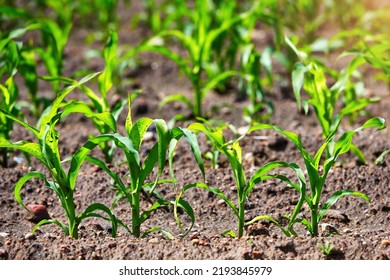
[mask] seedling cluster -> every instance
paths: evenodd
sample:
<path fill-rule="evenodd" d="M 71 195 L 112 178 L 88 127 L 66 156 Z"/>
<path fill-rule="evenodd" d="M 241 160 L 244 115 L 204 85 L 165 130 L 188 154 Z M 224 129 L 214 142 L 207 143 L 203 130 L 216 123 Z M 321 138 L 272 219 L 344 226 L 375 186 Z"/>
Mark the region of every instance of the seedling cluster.
<path fill-rule="evenodd" d="M 294 225 L 302 224 L 313 237 L 319 235 L 319 224 L 329 208 L 345 195 L 354 196 L 369 202 L 370 198 L 363 193 L 352 190 L 338 190 L 324 200 L 322 196 L 328 174 L 340 156 L 350 151 L 354 152 L 362 162 L 367 162 L 364 153 L 351 141 L 354 135 L 364 129 L 375 128 L 379 130 L 385 128 L 385 120 L 379 117 L 368 117 L 367 106 L 381 100 L 364 95 L 364 81 L 361 69 L 375 69 L 376 81 L 388 83 L 390 79 L 390 39 L 379 23 L 387 17 L 380 12 L 366 11 L 363 4 L 349 1 L 285 1 L 270 0 L 222 1 L 197 0 L 193 1 L 143 1 L 144 10 L 132 19 L 134 27 L 143 23 L 150 32 L 140 43 L 130 46 L 120 44 L 120 20 L 114 10 L 119 5 L 130 10 L 132 1 L 54 1 L 31 1 L 23 8 L 9 0 L 0 9 L 0 147 L 2 168 L 7 168 L 10 156 L 16 149 L 40 161 L 47 169 L 48 173 L 33 171 L 26 174 L 15 184 L 14 197 L 21 206 L 30 211 L 23 201 L 23 188 L 30 179 L 39 178 L 57 195 L 63 209 L 67 222 L 57 219 L 44 219 L 34 227 L 33 231 L 45 224 L 56 224 L 69 236 L 77 239 L 79 226 L 85 218 L 96 217 L 111 222 L 113 237 L 120 226 L 137 238 L 154 231 L 162 231 L 168 236 L 173 236 L 157 225 L 143 232 L 140 227 L 157 209 L 172 205 L 174 218 L 185 237 L 195 223 L 195 213 L 190 203 L 184 199 L 188 189 L 200 188 L 213 193 L 226 202 L 237 218 L 238 228 L 224 233 L 240 238 L 245 234 L 245 227 L 261 220 L 267 220 L 279 227 L 286 236 L 298 236 Z M 133 122 L 132 103 L 142 93 L 142 89 L 130 92 L 114 104 L 110 104 L 112 93 L 127 84 L 125 72 L 145 51 L 163 55 L 174 62 L 192 86 L 192 95 L 168 94 L 160 101 L 160 110 L 174 102 L 182 102 L 188 110 L 189 115 L 179 114 L 169 121 L 144 117 Z M 237 189 L 237 202 L 230 199 L 219 186 L 210 186 L 205 182 L 188 182 L 177 189 L 174 155 L 178 142 L 182 137 L 189 144 L 194 162 L 205 180 L 208 172 L 198 140 L 203 133 L 212 149 L 206 154 L 213 168 L 217 168 L 220 155 L 227 157 Z M 267 96 L 280 84 L 288 85 L 296 99 L 297 111 L 313 111 L 322 130 L 323 142 L 313 156 L 305 148 L 298 133 L 271 124 L 275 106 Z M 280 133 L 294 144 L 304 163 L 304 168 L 283 159 L 266 163 L 250 176 L 243 163 L 243 150 L 240 143 L 255 132 L 266 129 Z M 74 197 L 79 176 L 85 162 L 98 166 L 112 179 L 113 196 L 115 200 L 126 199 L 131 209 L 131 225 L 126 224 L 115 216 L 115 205 L 93 203 L 83 210 L 76 209 Z M 277 179 L 298 192 L 299 198 L 292 212 L 284 216 L 288 219 L 287 226 L 264 212 L 249 221 L 245 215 L 245 204 L 257 186 L 270 179 Z M 106 40 L 104 49 L 95 51 L 105 63 L 99 73 L 86 68 L 64 77 L 67 58 L 64 51 L 77 23 L 85 28 L 92 26 L 95 30 L 82 43 Z M 232 87 L 237 93 L 237 98 L 247 99 L 248 105 L 243 109 L 242 120 L 248 124 L 246 132 L 240 135 L 233 125 L 224 120 L 215 120 L 213 115 L 205 111 L 204 103 L 211 90 L 223 94 Z M 60 122 L 67 122 L 67 115 L 81 113 L 95 125 L 96 133 L 70 156 L 61 155 L 59 147 L 60 135 L 57 127 Z M 274 41 L 260 49 L 253 38 L 260 25 L 267 28 Z M 320 37 L 318 30 L 331 20 L 338 20 L 337 25 L 341 30 L 330 39 Z M 345 68 L 338 70 L 328 67 L 324 58 L 331 54 L 350 59 Z M 109 167 L 118 163 L 115 152 L 122 153 L 130 177 L 123 178 Z M 345 116 L 352 125 L 361 114 L 367 118 L 360 127 L 340 133 L 339 129 Z M 154 129 L 157 135 L 156 143 L 145 153 L 142 147 L 146 131 Z M 170 200 L 163 197 L 159 191 L 161 184 L 168 184 L 178 191 L 176 199 Z M 19 139 L 12 132 L 17 124 L 34 135 L 35 140 Z M 156 197 L 156 201 L 146 210 L 142 207 L 141 192 Z M 185 229 L 178 211 L 179 207 L 191 218 L 191 225 Z M 52 96 L 40 96 L 42 82 L 50 84 Z M 277 171 L 284 168 L 291 169 L 296 176 L 296 182 Z M 236 137 L 228 142 L 224 134 L 228 127 Z M 119 122 L 120 116 L 127 106 L 127 117 L 124 123 Z M 340 5 L 355 12 L 340 15 Z M 309 218 L 303 218 L 300 214 L 306 206 L 310 213 Z M 100 159 L 93 151 L 98 146 L 103 155 Z M 274 71 L 275 63 L 283 68 L 283 73 Z M 20 98 L 19 91 L 26 92 L 27 102 Z M 331 248 L 329 244 L 321 248 L 328 255 Z M 161 176 L 167 167 L 170 175 L 168 179 Z M 78 91 L 80 98 L 71 99 L 73 91 Z M 384 151 L 378 164 L 389 151 Z M 371 17 L 361 17 L 366 13 L 371 13 Z"/>

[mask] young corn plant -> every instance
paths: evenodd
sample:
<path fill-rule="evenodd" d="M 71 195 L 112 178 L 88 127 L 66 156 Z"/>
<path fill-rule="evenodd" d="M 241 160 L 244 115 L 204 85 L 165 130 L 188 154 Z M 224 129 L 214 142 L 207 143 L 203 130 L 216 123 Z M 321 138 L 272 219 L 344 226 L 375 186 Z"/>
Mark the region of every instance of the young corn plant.
<path fill-rule="evenodd" d="M 91 119 L 97 130 L 102 134 L 106 134 L 112 132 L 116 132 L 116 122 L 120 114 L 126 105 L 126 100 L 122 100 L 118 102 L 111 108 L 108 98 L 108 94 L 113 85 L 114 70 L 117 64 L 117 51 L 118 37 L 116 32 L 111 31 L 103 52 L 103 54 L 105 61 L 105 67 L 98 77 L 98 85 L 100 96 L 95 93 L 91 88 L 83 84 L 78 87 L 90 100 L 90 104 L 80 100 L 75 100 L 67 102 L 64 113 L 64 116 L 72 112 L 81 112 Z M 99 145 L 104 155 L 106 163 L 111 163 L 113 159 L 115 147 L 111 142 L 103 142 Z M 69 84 L 73 84 L 77 81 L 64 77 L 46 77 L 47 80 L 60 80 L 65 83 Z"/>
<path fill-rule="evenodd" d="M 297 191 L 300 196 L 299 200 L 292 214 L 288 217 L 289 221 L 288 226 L 285 230 L 294 235 L 297 235 L 292 227 L 297 223 L 302 223 L 313 237 L 319 235 L 318 228 L 319 224 L 326 213 L 341 197 L 348 196 L 357 196 L 370 203 L 368 196 L 360 192 L 351 190 L 338 190 L 331 195 L 321 206 L 321 201 L 324 188 L 329 172 L 339 156 L 349 151 L 352 147 L 352 139 L 355 134 L 364 129 L 373 128 L 380 130 L 385 128 L 385 121 L 381 118 L 373 118 L 364 123 L 364 125 L 354 130 L 344 132 L 336 141 L 334 139 L 342 118 L 338 118 L 335 125 L 331 130 L 324 142 L 319 148 L 315 155 L 311 156 L 308 151 L 304 148 L 300 137 L 295 133 L 286 131 L 279 127 L 266 124 L 255 125 L 248 130 L 248 133 L 259 130 L 270 129 L 275 131 L 287 137 L 296 147 L 299 151 L 304 162 L 306 169 L 302 169 L 295 163 L 291 163 L 280 161 L 267 163 L 255 173 L 249 185 L 252 187 L 256 184 L 271 178 L 275 179 L 279 179 Z M 279 167 L 289 168 L 294 171 L 298 179 L 298 184 L 292 181 L 284 175 L 276 174 L 270 174 L 270 172 Z M 310 219 L 302 218 L 298 218 L 298 214 L 305 202 L 310 210 Z M 322 164 L 323 153 L 330 146 L 331 151 Z M 309 183 L 310 193 L 307 192 L 307 183 Z"/>
<path fill-rule="evenodd" d="M 0 109 L 4 112 L 18 116 L 23 115 L 20 109 L 16 104 L 18 97 L 18 90 L 14 82 L 13 75 L 6 80 L 5 85 L 0 85 Z M 4 113 L 0 112 L 0 137 L 4 139 L 9 140 L 12 132 L 13 131 L 14 121 L 6 116 Z M 1 164 L 4 167 L 8 167 L 9 148 L 5 147 L 0 148 Z"/>
<path fill-rule="evenodd" d="M 81 159 L 74 154 L 71 158 L 71 167 L 67 173 L 64 162 L 67 160 L 62 160 L 59 151 L 59 134 L 55 127 L 59 120 L 63 116 L 63 112 L 59 111 L 62 105 L 64 98 L 73 90 L 94 77 L 97 73 L 84 77 L 77 83 L 67 87 L 60 92 L 50 108 L 42 117 L 39 127 L 37 129 L 1 108 L 0 109 L 1 114 L 22 126 L 32 133 L 36 137 L 37 142 L 22 141 L 12 142 L 0 135 L 0 148 L 8 148 L 20 150 L 31 155 L 40 161 L 49 170 L 50 178 L 41 172 L 36 171 L 30 172 L 23 176 L 16 184 L 14 194 L 16 201 L 26 210 L 30 211 L 23 202 L 22 195 L 22 187 L 30 180 L 36 178 L 41 179 L 45 182 L 46 186 L 54 191 L 58 197 L 63 208 L 68 222 L 66 223 L 56 219 L 45 219 L 41 221 L 33 228 L 33 232 L 41 226 L 45 224 L 55 224 L 62 228 L 65 234 L 77 239 L 78 237 L 78 227 L 83 220 L 90 217 L 99 217 L 112 223 L 112 235 L 115 236 L 117 231 L 117 225 L 121 224 L 107 206 L 99 203 L 94 203 L 90 205 L 80 214 L 76 213 L 74 198 L 74 193 L 76 186 L 76 181 L 81 164 Z M 102 216 L 101 211 L 105 212 L 108 217 Z M 105 121 L 104 115 L 100 120 Z"/>
<path fill-rule="evenodd" d="M 245 202 L 249 197 L 254 186 L 253 182 L 257 181 L 257 174 L 247 179 L 242 163 L 242 149 L 239 143 L 239 139 L 234 141 L 227 141 L 221 131 L 212 129 L 205 125 L 200 123 L 193 123 L 187 128 L 196 133 L 203 132 L 219 151 L 221 153 L 227 157 L 231 167 L 235 181 L 237 190 L 237 205 L 230 199 L 217 187 L 212 187 L 200 182 L 189 184 L 184 186 L 177 197 L 176 201 L 178 204 L 186 191 L 195 187 L 207 190 L 215 194 L 226 202 L 238 218 L 238 232 L 236 235 L 232 230 L 228 230 L 224 233 L 231 236 L 241 238 L 244 233 L 244 227 L 262 219 L 268 220 L 280 227 L 286 235 L 290 236 L 290 232 L 282 227 L 278 222 L 271 217 L 266 215 L 258 216 L 249 222 L 245 222 Z M 177 207 L 175 207 L 175 217 L 181 229 L 183 228 L 177 213 Z M 193 219 L 190 228 L 186 231 L 185 235 L 189 232 L 195 223 L 195 219 Z"/>
<path fill-rule="evenodd" d="M 87 161 L 96 165 L 103 169 L 114 180 L 118 195 L 117 199 L 124 197 L 130 204 L 132 220 L 130 233 L 136 237 L 144 236 L 153 231 L 162 230 L 164 233 L 164 229 L 157 227 L 153 227 L 145 232 L 141 232 L 141 226 L 153 212 L 160 208 L 175 203 L 172 201 L 165 200 L 156 190 L 157 185 L 164 183 L 174 183 L 174 178 L 167 180 L 159 179 L 164 169 L 167 158 L 167 150 L 169 149 L 169 158 L 170 168 L 173 178 L 173 161 L 174 149 L 179 139 L 184 136 L 190 145 L 195 158 L 204 176 L 204 169 L 199 147 L 196 137 L 189 130 L 180 128 L 169 129 L 164 120 L 158 119 L 142 118 L 133 123 L 131 115 L 131 101 L 129 96 L 128 105 L 129 112 L 125 123 L 126 135 L 124 136 L 118 133 L 110 134 L 103 134 L 92 138 L 79 150 L 75 156 L 78 164 L 70 168 L 78 170 L 82 162 Z M 128 184 L 117 174 L 110 169 L 105 162 L 97 158 L 88 155 L 94 147 L 108 141 L 113 141 L 118 149 L 122 150 L 125 156 L 129 171 L 130 183 Z M 155 125 L 158 136 L 158 141 L 149 152 L 143 161 L 141 157 L 141 151 L 142 143 L 145 133 L 151 125 Z M 158 199 L 148 210 L 141 212 L 141 192 L 148 192 L 152 195 L 156 195 Z M 187 202 L 180 200 L 178 204 L 192 219 L 194 214 Z M 153 175 L 153 170 L 157 166 L 158 171 L 154 181 L 147 181 L 148 177 Z M 71 181 L 75 181 L 74 177 Z"/>
<path fill-rule="evenodd" d="M 348 67 L 347 70 L 342 72 L 337 82 L 330 88 L 328 88 L 324 67 L 308 59 L 306 54 L 301 52 L 286 38 L 287 42 L 300 58 L 302 62 L 296 63 L 292 75 L 292 81 L 293 89 L 299 110 L 303 107 L 305 113 L 308 113 L 310 104 L 313 108 L 316 116 L 322 128 L 322 134 L 324 138 L 328 137 L 335 126 L 337 126 L 339 119 L 345 116 L 350 116 L 359 112 L 372 103 L 378 102 L 378 98 L 371 98 L 359 97 L 355 95 L 356 99 L 352 100 L 348 100 L 348 103 L 342 103 L 343 107 L 336 113 L 336 107 L 344 92 L 351 92 L 351 88 L 350 77 L 357 66 L 353 64 Z M 362 151 L 352 144 L 351 149 L 358 157 L 361 162 L 365 162 L 365 157 Z M 310 99 L 302 101 L 301 94 L 302 87 L 308 95 Z M 352 95 L 347 96 L 351 97 Z"/>
<path fill-rule="evenodd" d="M 188 34 L 180 30 L 164 30 L 148 39 L 135 48 L 124 55 L 123 59 L 125 60 L 132 57 L 138 53 L 147 51 L 160 53 L 175 62 L 191 82 L 194 90 L 194 94 L 192 100 L 181 94 L 173 94 L 168 96 L 161 101 L 160 108 L 171 102 L 180 102 L 186 105 L 191 112 L 193 118 L 202 117 L 206 117 L 203 111 L 203 102 L 208 93 L 224 80 L 239 75 L 239 71 L 233 70 L 225 70 L 214 75 L 208 76 L 211 72 L 207 70 L 209 64 L 213 62 L 212 56 L 213 54 L 212 50 L 215 45 L 224 43 L 221 39 L 221 35 L 234 25 L 254 15 L 256 9 L 254 8 L 247 12 L 228 18 L 218 26 L 214 26 L 208 14 L 210 8 L 208 0 L 201 0 L 195 2 L 195 13 L 193 17 L 194 34 Z M 189 57 L 183 57 L 168 47 L 166 41 L 170 37 L 178 41 L 188 51 Z"/>

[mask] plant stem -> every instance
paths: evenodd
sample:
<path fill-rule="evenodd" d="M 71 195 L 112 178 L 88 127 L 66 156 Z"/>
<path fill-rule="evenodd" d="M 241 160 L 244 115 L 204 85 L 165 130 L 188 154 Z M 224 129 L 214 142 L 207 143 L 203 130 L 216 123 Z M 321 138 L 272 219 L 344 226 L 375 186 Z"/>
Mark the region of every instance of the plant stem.
<path fill-rule="evenodd" d="M 140 193 L 138 192 L 134 192 L 132 195 L 132 228 L 133 236 L 137 237 L 138 239 L 140 236 L 140 221 L 139 223 L 140 215 Z"/>
<path fill-rule="evenodd" d="M 240 239 L 243 235 L 244 231 L 245 220 L 244 218 L 245 210 L 245 200 L 243 197 L 242 199 L 243 195 L 239 190 L 239 204 L 238 227 L 238 236 Z"/>
<path fill-rule="evenodd" d="M 317 218 L 318 210 L 318 205 L 314 205 L 313 209 L 311 209 L 311 216 L 312 230 L 311 234 L 314 238 L 314 236 L 318 236 L 318 216 Z"/>

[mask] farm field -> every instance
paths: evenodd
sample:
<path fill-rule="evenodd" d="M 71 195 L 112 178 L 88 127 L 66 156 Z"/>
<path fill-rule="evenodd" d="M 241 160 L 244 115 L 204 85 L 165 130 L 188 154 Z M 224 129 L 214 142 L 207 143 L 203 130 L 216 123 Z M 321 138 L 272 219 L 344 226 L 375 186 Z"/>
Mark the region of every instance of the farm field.
<path fill-rule="evenodd" d="M 163 1 L 96 1 L 83 0 L 71 7 L 68 1 L 2 1 L 0 8 L 0 157 L 0 259 L 105 259 L 122 259 L 283 260 L 288 259 L 389 260 L 390 254 L 390 131 L 388 125 L 390 117 L 390 35 L 385 23 L 389 23 L 389 5 L 384 1 L 338 1 L 325 7 L 318 1 L 255 1 Z M 347 8 L 350 14 L 336 14 Z"/>

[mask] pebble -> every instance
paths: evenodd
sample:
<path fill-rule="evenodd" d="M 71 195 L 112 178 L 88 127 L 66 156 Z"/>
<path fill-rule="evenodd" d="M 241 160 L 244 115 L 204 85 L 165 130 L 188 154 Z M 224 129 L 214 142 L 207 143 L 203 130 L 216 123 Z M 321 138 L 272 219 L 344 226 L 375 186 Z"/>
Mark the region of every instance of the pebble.
<path fill-rule="evenodd" d="M 147 142 L 150 141 L 155 140 L 155 134 L 152 132 L 148 131 L 146 132 L 145 133 L 143 139 L 143 141 Z"/>
<path fill-rule="evenodd" d="M 245 127 L 241 127 L 237 129 L 237 131 L 239 135 L 243 135 L 246 134 L 249 128 L 249 126 L 243 126 Z"/>
<path fill-rule="evenodd" d="M 8 258 L 8 253 L 6 249 L 2 248 L 0 248 L 0 260 L 7 260 Z"/>
<path fill-rule="evenodd" d="M 51 219 L 46 207 L 44 205 L 38 204 L 29 204 L 31 205 L 27 205 L 27 207 L 31 212 L 34 215 L 32 216 L 27 219 L 31 221 L 37 223 L 45 219 Z"/>
<path fill-rule="evenodd" d="M 194 245 L 199 245 L 200 241 L 201 240 L 194 238 L 196 239 L 192 239 L 191 241 L 193 246 Z"/>
<path fill-rule="evenodd" d="M 217 201 L 217 205 L 220 206 L 224 205 L 225 203 L 226 202 L 222 199 L 221 199 Z"/>
<path fill-rule="evenodd" d="M 36 236 L 35 235 L 31 233 L 28 233 L 23 237 L 27 240 L 35 240 L 36 238 Z"/>
<path fill-rule="evenodd" d="M 343 230 L 343 233 L 347 234 L 348 233 L 352 233 L 352 230 L 348 228 L 347 228 Z"/>
<path fill-rule="evenodd" d="M 254 259 L 259 259 L 261 256 L 262 255 L 260 251 L 252 251 L 252 255 Z"/>
<path fill-rule="evenodd" d="M 5 232 L 0 232 L 0 237 L 7 237 L 9 234 Z"/>
<path fill-rule="evenodd" d="M 390 240 L 384 239 L 386 240 L 382 240 L 380 244 L 382 244 L 380 245 L 386 247 L 390 246 Z"/>
<path fill-rule="evenodd" d="M 153 238 L 149 240 L 148 243 L 155 244 L 161 243 L 160 242 L 158 238 Z"/>

